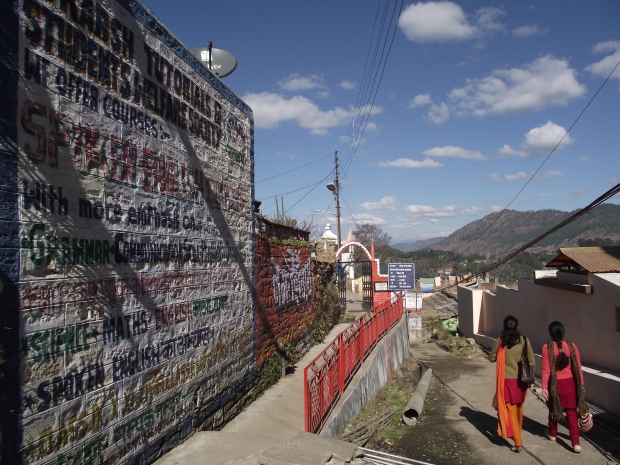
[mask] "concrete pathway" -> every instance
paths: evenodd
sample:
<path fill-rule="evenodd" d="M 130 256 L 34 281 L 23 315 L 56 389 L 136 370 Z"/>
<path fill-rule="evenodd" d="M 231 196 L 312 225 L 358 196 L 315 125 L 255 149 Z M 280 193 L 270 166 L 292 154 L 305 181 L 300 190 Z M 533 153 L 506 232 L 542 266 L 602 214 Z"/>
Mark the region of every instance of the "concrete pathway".
<path fill-rule="evenodd" d="M 496 411 L 490 406 L 494 393 L 495 365 L 484 358 L 464 359 L 442 350 L 433 343 L 417 343 L 412 345 L 412 357 L 433 368 L 434 382 L 438 381 L 445 387 L 444 391 L 451 399 L 445 411 L 444 425 L 464 435 L 477 463 L 490 465 L 500 463 L 504 465 L 519 464 L 546 465 L 595 464 L 606 465 L 609 461 L 582 437 L 580 441 L 583 449 L 581 454 L 573 454 L 567 428 L 560 423 L 557 443 L 551 442 L 544 437 L 544 430 L 547 423 L 548 409 L 531 391 L 527 393 L 523 434 L 524 451 L 518 454 L 510 452 L 507 441 L 497 436 L 497 420 Z"/>
<path fill-rule="evenodd" d="M 295 464 L 322 465 L 331 459 L 342 462 L 350 461 L 358 447 L 352 444 L 303 432 L 304 428 L 303 369 L 328 345 L 324 343 L 313 347 L 297 364 L 296 372 L 283 378 L 237 416 L 220 431 L 200 431 L 155 462 L 158 465 L 202 465 Z M 324 341 L 330 342 L 351 323 L 345 323 L 335 326 Z"/>

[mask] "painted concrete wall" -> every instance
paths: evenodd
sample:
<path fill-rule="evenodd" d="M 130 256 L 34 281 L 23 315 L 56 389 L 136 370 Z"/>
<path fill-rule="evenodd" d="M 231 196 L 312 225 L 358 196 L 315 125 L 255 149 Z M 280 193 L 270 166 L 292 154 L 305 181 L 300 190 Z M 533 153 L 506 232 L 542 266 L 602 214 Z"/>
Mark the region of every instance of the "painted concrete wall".
<path fill-rule="evenodd" d="M 593 293 L 589 295 L 537 285 L 531 280 L 519 280 L 518 291 L 498 286 L 495 295 L 487 291 L 474 290 L 459 286 L 458 290 L 459 306 L 459 328 L 468 338 L 478 334 L 498 338 L 501 332 L 504 318 L 508 315 L 514 315 L 519 321 L 519 330 L 530 339 L 536 353 L 540 354 L 543 347 L 549 339 L 548 326 L 552 321 L 560 320 L 566 328 L 565 338 L 578 346 L 587 379 L 586 391 L 588 400 L 618 413 L 620 409 L 617 400 L 620 396 L 620 360 L 617 356 L 617 350 L 620 345 L 620 333 L 617 329 L 616 314 L 620 305 L 620 274 L 589 274 L 589 282 L 593 287 Z M 540 362 L 536 372 L 540 373 Z"/>
<path fill-rule="evenodd" d="M 283 226 L 258 218 L 257 223 L 255 270 L 256 274 L 257 350 L 256 364 L 260 366 L 279 351 L 283 354 L 288 346 L 292 356 L 295 351 L 304 354 L 312 343 L 310 331 L 315 315 L 312 303 L 312 285 L 310 263 L 309 232 Z"/>
<path fill-rule="evenodd" d="M 391 378 L 393 373 L 398 370 L 410 356 L 407 317 L 405 316 L 390 332 L 388 336 L 383 338 L 364 363 L 343 395 L 343 401 L 341 399 L 328 419 L 320 434 L 330 437 L 334 437 L 351 421 L 358 415 L 361 410 L 362 406 L 374 399 L 377 393 Z"/>
<path fill-rule="evenodd" d="M 20 0 L 2 2 L 0 17 L 2 33 L 2 117 L 0 124 L 0 267 L 1 288 L 0 335 L 6 357 L 0 389 L 3 463 L 149 463 L 201 425 L 214 429 L 232 414 L 251 384 L 255 366 L 253 287 L 253 120 L 251 109 L 218 79 L 211 75 L 163 25 L 138 3 L 130 0 L 65 1 Z"/>

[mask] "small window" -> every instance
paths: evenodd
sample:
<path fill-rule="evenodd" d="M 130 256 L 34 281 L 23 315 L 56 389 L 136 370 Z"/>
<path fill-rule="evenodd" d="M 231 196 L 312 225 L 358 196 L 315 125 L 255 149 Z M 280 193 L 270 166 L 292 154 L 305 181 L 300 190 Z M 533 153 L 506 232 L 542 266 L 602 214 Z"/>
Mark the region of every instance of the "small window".
<path fill-rule="evenodd" d="M 620 307 L 616 307 L 615 311 L 616 327 L 616 331 L 619 332 L 620 332 Z"/>

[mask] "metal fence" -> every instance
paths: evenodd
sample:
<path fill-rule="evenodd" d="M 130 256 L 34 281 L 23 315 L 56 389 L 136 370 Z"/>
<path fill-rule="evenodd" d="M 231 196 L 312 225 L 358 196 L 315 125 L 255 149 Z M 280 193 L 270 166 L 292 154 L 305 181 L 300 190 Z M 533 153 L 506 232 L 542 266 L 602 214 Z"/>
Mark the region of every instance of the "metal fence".
<path fill-rule="evenodd" d="M 373 310 L 364 314 L 342 332 L 304 369 L 304 409 L 305 431 L 316 433 L 321 429 L 327 418 L 362 363 L 381 339 L 401 318 L 403 314 L 403 295 L 399 294 L 396 300 L 376 306 Z"/>

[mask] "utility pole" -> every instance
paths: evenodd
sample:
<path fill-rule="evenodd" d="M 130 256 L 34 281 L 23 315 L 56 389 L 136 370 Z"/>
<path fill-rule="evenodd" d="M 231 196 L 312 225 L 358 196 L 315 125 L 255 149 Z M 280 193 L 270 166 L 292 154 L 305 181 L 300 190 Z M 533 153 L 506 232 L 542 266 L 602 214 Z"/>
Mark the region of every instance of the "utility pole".
<path fill-rule="evenodd" d="M 336 199 L 336 203 L 337 225 L 337 230 L 338 250 L 341 246 L 341 213 L 339 199 L 339 167 L 338 156 L 338 152 L 336 149 L 335 154 L 335 182 L 336 191 L 335 189 Z"/>

